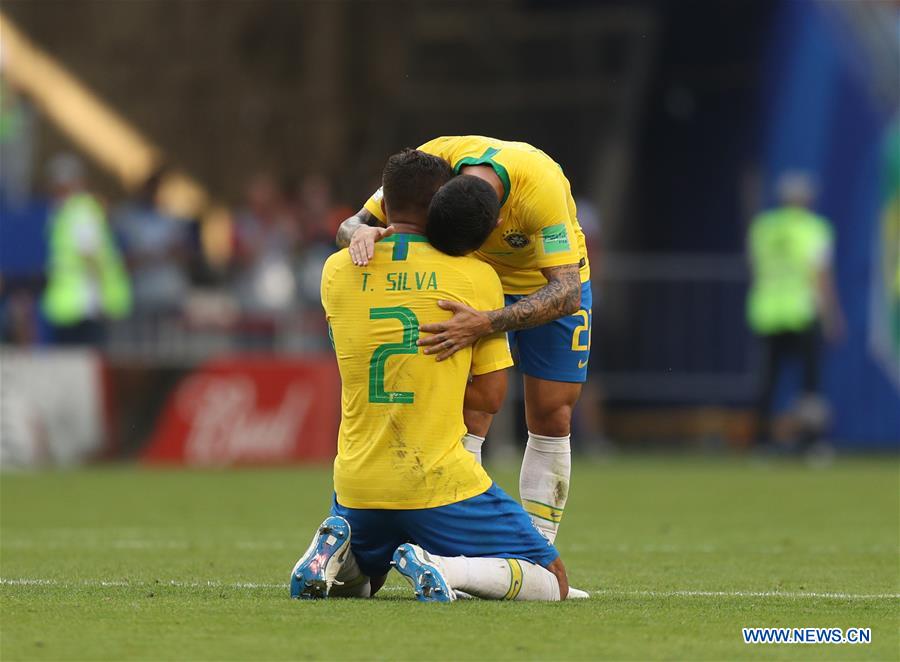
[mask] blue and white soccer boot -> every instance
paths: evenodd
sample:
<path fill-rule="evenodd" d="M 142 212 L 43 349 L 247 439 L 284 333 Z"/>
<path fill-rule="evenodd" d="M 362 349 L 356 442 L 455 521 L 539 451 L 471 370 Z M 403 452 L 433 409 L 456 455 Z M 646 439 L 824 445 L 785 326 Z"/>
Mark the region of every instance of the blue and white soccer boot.
<path fill-rule="evenodd" d="M 291 574 L 290 593 L 292 599 L 319 599 L 328 597 L 331 587 L 336 583 L 336 578 L 350 550 L 351 531 L 349 523 L 344 518 L 337 516 L 329 516 L 319 527 L 308 549 L 295 565 Z"/>
<path fill-rule="evenodd" d="M 421 547 L 409 543 L 405 543 L 397 548 L 393 556 L 392 564 L 399 573 L 404 576 L 414 589 L 417 600 L 425 602 L 451 602 L 455 600 L 456 596 L 445 579 L 436 561 L 429 556 Z"/>

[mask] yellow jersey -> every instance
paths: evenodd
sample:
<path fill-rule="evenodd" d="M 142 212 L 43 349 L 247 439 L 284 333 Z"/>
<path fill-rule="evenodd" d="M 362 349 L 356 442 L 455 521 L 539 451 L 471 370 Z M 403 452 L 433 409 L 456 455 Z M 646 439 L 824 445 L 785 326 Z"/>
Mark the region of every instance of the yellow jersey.
<path fill-rule="evenodd" d="M 492 266 L 497 273 L 507 294 L 530 294 L 547 284 L 541 269 L 569 264 L 580 264 L 581 283 L 590 280 L 590 270 L 583 232 L 576 218 L 576 208 L 569 183 L 560 166 L 542 151 L 526 143 L 506 141 L 480 136 L 439 137 L 417 148 L 447 160 L 458 174 L 464 166 L 487 165 L 494 169 L 504 186 L 504 195 L 501 201 L 500 223 L 475 256 Z M 381 193 L 380 189 L 365 203 L 365 209 L 384 222 L 385 216 L 381 208 Z"/>
<path fill-rule="evenodd" d="M 452 314 L 437 307 L 437 300 L 454 300 L 482 310 L 503 307 L 503 288 L 491 267 L 472 257 L 450 257 L 431 247 L 422 235 L 398 234 L 377 243 L 374 258 L 366 268 L 353 265 L 346 249 L 335 253 L 325 263 L 321 283 L 321 296 L 342 381 L 342 415 L 333 478 L 338 502 L 345 507 L 373 509 L 412 509 L 438 507 L 479 495 L 490 487 L 491 479 L 460 442 L 466 431 L 463 419 L 463 402 L 469 375 L 485 374 L 513 365 L 505 333 L 492 334 L 441 362 L 424 354 L 416 344 L 419 324 L 448 320 Z"/>

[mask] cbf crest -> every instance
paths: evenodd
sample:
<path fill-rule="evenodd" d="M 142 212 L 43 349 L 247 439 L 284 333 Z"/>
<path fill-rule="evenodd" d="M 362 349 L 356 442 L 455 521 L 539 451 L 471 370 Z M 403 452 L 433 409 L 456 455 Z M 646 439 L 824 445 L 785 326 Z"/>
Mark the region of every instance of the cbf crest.
<path fill-rule="evenodd" d="M 529 243 L 529 237 L 525 234 L 517 230 L 510 230 L 503 233 L 503 238 L 509 246 L 515 249 L 520 249 L 526 247 Z"/>

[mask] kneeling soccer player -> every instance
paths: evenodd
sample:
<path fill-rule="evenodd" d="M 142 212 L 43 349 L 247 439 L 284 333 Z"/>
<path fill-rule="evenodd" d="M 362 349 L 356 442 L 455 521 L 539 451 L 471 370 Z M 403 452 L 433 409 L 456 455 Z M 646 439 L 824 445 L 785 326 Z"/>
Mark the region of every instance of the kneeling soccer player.
<path fill-rule="evenodd" d="M 484 598 L 555 601 L 570 596 L 566 571 L 555 547 L 537 531 L 525 510 L 496 486 L 460 441 L 466 432 L 462 407 L 496 413 L 506 392 L 506 368 L 513 364 L 504 334 L 488 335 L 439 364 L 417 348 L 419 324 L 450 317 L 435 304 L 442 299 L 456 300 L 477 308 L 502 307 L 503 293 L 497 274 L 486 264 L 466 255 L 481 245 L 496 223 L 499 201 L 488 184 L 471 176 L 454 177 L 448 162 L 418 150 L 406 150 L 390 158 L 383 173 L 383 203 L 393 233 L 376 246 L 374 258 L 364 271 L 355 267 L 345 249 L 328 259 L 322 275 L 321 295 L 342 379 L 342 416 L 334 474 L 335 495 L 332 511 L 291 573 L 291 597 L 371 596 L 382 586 L 392 565 L 411 583 L 419 601 L 452 601 L 457 591 Z M 445 185 L 465 188 L 472 207 L 456 225 L 452 240 L 441 253 L 426 241 L 429 204 Z"/>

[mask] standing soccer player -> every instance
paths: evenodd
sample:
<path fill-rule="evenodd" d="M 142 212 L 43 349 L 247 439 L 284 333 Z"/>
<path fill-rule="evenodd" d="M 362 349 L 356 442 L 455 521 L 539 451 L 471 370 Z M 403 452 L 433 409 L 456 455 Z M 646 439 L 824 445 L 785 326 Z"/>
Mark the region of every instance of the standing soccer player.
<path fill-rule="evenodd" d="M 481 338 L 496 332 L 509 332 L 510 343 L 518 349 L 519 366 L 524 375 L 526 419 L 529 435 L 520 475 L 520 495 L 525 508 L 550 541 L 554 541 L 568 496 L 571 464 L 570 439 L 571 416 L 586 377 L 590 346 L 592 303 L 588 257 L 569 183 L 558 164 L 542 151 L 526 143 L 505 141 L 481 136 L 438 137 L 418 149 L 449 161 L 457 174 L 473 175 L 491 184 L 501 205 L 498 225 L 474 255 L 491 266 L 501 278 L 506 306 L 484 311 L 457 301 L 442 301 L 438 305 L 455 313 L 449 321 L 421 326 L 421 331 L 433 334 L 418 341 L 442 361 Z M 349 246 L 354 265 L 365 266 L 373 255 L 375 242 L 391 235 L 390 228 L 378 227 L 385 221 L 378 190 L 357 214 L 344 222 L 337 235 L 338 245 Z M 432 207 L 430 214 L 447 222 L 441 227 L 452 228 L 466 202 L 464 189 L 451 187 Z M 478 456 L 491 421 L 491 415 L 473 410 L 466 411 L 467 447 Z"/>
<path fill-rule="evenodd" d="M 322 274 L 321 295 L 340 371 L 342 384 L 342 415 L 334 473 L 335 498 L 331 516 L 325 520 L 291 574 L 292 598 L 367 597 L 382 585 L 391 564 L 412 584 L 420 601 L 451 601 L 457 591 L 492 599 L 557 600 L 571 596 L 563 564 L 554 546 L 536 530 L 524 509 L 497 486 L 460 442 L 464 434 L 463 406 L 496 412 L 506 391 L 506 370 L 513 362 L 503 333 L 490 334 L 438 365 L 416 346 L 420 323 L 448 316 L 435 305 L 439 299 L 450 299 L 478 307 L 499 305 L 503 296 L 499 279 L 488 266 L 471 257 L 452 257 L 433 248 L 424 237 L 428 207 L 436 191 L 453 176 L 448 162 L 423 152 L 407 150 L 390 158 L 383 173 L 384 206 L 395 233 L 377 247 L 371 264 L 364 270 L 354 267 L 347 251 L 339 251 L 328 259 Z M 447 248 L 463 256 L 479 246 L 494 226 L 498 205 L 489 186 L 475 177 L 461 177 L 452 182 L 467 194 L 466 212 Z"/>

